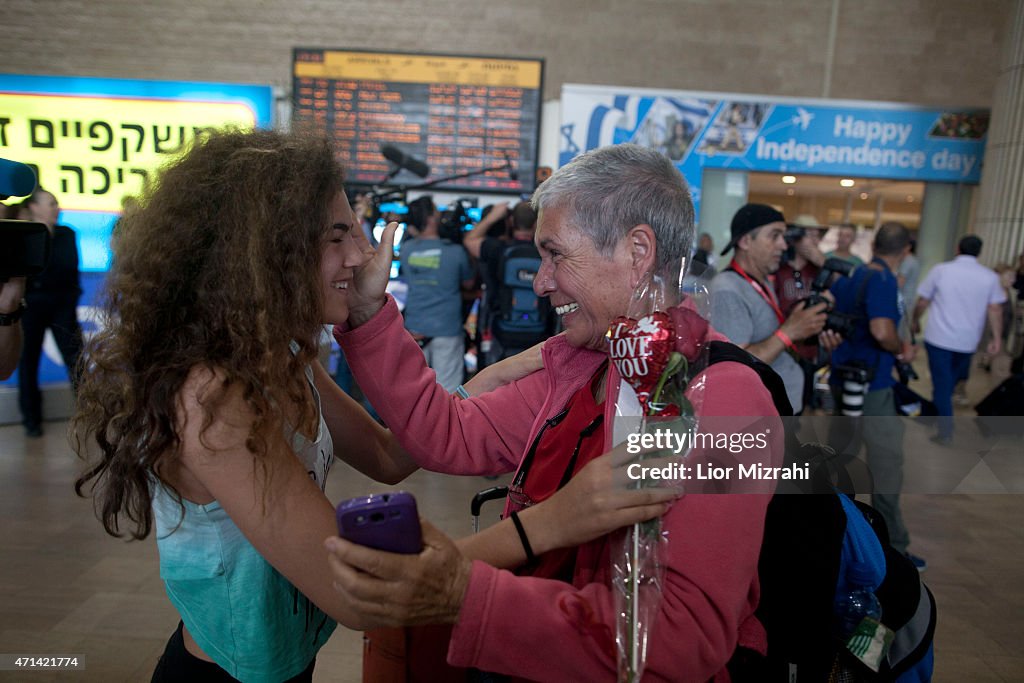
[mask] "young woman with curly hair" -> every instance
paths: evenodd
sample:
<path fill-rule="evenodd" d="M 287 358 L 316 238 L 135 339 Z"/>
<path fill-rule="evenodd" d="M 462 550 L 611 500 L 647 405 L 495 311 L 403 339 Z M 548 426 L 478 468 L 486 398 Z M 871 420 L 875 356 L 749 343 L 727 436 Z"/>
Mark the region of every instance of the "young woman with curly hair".
<path fill-rule="evenodd" d="M 439 621 L 437 612 L 423 607 L 417 596 L 432 595 L 468 574 L 468 557 L 505 567 L 523 561 L 518 535 L 508 520 L 460 543 L 460 565 L 452 567 L 447 538 L 424 521 L 424 547 L 408 576 L 394 577 L 394 591 L 406 605 L 400 614 L 370 623 L 359 621 L 333 585 L 323 541 L 336 533 L 333 507 L 322 491 L 335 454 L 378 481 L 398 482 L 417 468 L 388 432 L 337 387 L 316 360 L 321 325 L 346 323 L 354 271 L 371 266 L 369 246 L 343 193 L 343 173 L 327 140 L 262 131 L 216 133 L 198 142 L 178 161 L 165 169 L 136 209 L 125 216 L 113 238 L 114 264 L 107 280 L 106 325 L 88 344 L 73 430 L 77 450 L 89 463 L 75 490 L 94 496 L 97 513 L 109 534 L 143 539 L 155 528 L 165 591 L 182 619 L 157 667 L 153 680 L 310 681 L 316 655 L 339 621 L 353 628 Z M 538 528 L 553 527 L 569 506 L 595 507 L 593 491 L 611 469 L 592 468 L 591 490 L 577 484 L 531 511 Z M 608 529 L 651 514 L 650 495 L 632 492 L 617 499 Z M 595 534 L 594 514 L 585 530 L 559 528 L 536 538 L 537 551 L 579 543 Z M 538 367 L 539 351 L 476 382 L 479 392 Z"/>
<path fill-rule="evenodd" d="M 329 504 L 322 492 L 334 452 L 332 439 L 385 447 L 388 440 L 369 420 L 345 422 L 342 432 L 327 430 L 313 376 L 322 323 L 347 319 L 345 288 L 364 256 L 352 238 L 353 216 L 342 190 L 342 171 L 325 141 L 260 132 L 212 134 L 164 172 L 139 209 L 125 216 L 114 237 L 114 264 L 107 281 L 106 326 L 90 342 L 74 428 L 80 454 L 92 439 L 96 458 L 75 488 L 92 487 L 98 513 L 108 533 L 142 539 L 155 527 L 166 592 L 183 619 L 158 667 L 154 680 L 186 678 L 207 670 L 246 680 L 284 680 L 311 673 L 315 655 L 345 610 L 331 594 L 327 569 L 308 557 L 333 531 Z"/>

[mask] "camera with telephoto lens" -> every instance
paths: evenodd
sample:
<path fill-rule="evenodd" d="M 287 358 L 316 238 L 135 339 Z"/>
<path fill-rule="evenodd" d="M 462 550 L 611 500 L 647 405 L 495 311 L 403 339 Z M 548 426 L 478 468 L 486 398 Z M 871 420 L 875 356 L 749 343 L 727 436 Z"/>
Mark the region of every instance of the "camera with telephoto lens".
<path fill-rule="evenodd" d="M 49 259 L 51 238 L 49 230 L 45 224 L 30 221 L 1 219 L 0 224 L 0 284 L 15 277 L 27 277 L 38 275 L 45 267 Z M 0 201 L 13 197 L 32 195 L 36 188 L 36 174 L 28 165 L 0 158 Z"/>
<path fill-rule="evenodd" d="M 834 310 L 831 301 L 822 294 L 830 285 L 833 275 L 848 277 L 854 269 L 856 265 L 835 257 L 826 259 L 819 272 L 811 284 L 811 294 L 802 301 L 805 308 L 816 306 L 821 303 L 825 303 L 827 316 L 824 329 L 833 331 L 845 338 L 850 337 L 860 316 L 854 314 L 842 313 Z M 812 343 L 816 343 L 817 336 L 807 340 Z"/>
<path fill-rule="evenodd" d="M 861 361 L 852 361 L 847 364 L 834 367 L 833 372 L 838 381 L 836 384 L 838 388 L 838 397 L 840 412 L 843 416 L 855 417 L 863 415 L 864 400 L 869 390 L 874 373 L 873 369 L 866 367 Z"/>

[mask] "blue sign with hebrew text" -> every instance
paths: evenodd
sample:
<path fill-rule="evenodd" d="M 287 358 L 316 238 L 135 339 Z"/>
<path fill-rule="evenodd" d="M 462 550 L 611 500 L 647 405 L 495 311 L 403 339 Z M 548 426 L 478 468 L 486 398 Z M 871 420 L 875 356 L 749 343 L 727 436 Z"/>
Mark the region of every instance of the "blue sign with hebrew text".
<path fill-rule="evenodd" d="M 768 99 L 760 97 L 687 92 L 667 92 L 572 85 L 563 86 L 560 161 L 563 165 L 578 153 L 609 144 L 632 142 L 659 149 L 677 164 L 692 187 L 697 202 L 703 168 L 729 168 L 748 171 L 881 178 L 896 180 L 974 184 L 979 182 L 990 112 L 983 110 L 941 110 L 883 103 L 818 100 Z"/>

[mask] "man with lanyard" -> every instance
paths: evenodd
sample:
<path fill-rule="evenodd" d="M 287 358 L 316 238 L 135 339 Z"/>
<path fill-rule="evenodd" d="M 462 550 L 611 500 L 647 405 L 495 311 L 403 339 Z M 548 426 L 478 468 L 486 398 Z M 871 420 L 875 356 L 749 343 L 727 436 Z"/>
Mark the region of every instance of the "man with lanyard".
<path fill-rule="evenodd" d="M 895 383 L 893 372 L 896 360 L 913 361 L 914 345 L 899 338 L 898 325 L 903 314 L 897 275 L 899 264 L 909 252 L 910 234 L 904 225 L 891 222 L 883 224 L 875 235 L 873 247 L 874 257 L 866 267 L 857 269 L 847 278 L 840 278 L 832 287 L 836 311 L 857 316 L 853 333 L 833 351 L 831 381 L 838 404 L 859 406 L 863 416 L 872 418 L 865 423 L 858 418 L 835 418 L 829 437 L 830 444 L 842 455 L 852 459 L 858 454 L 862 440 L 866 444 L 867 464 L 874 483 L 871 504 L 885 519 L 892 547 L 905 555 L 922 571 L 926 565 L 924 560 L 908 553 L 909 537 L 899 509 L 899 495 L 902 487 L 904 426 L 897 413 L 892 387 Z M 841 393 L 865 383 L 863 394 L 852 398 Z"/>
<path fill-rule="evenodd" d="M 831 348 L 838 338 L 830 332 L 822 333 L 826 320 L 826 304 L 822 303 L 809 308 L 798 304 L 786 315 L 779 304 L 770 276 L 779 269 L 782 255 L 786 248 L 784 237 L 786 225 L 783 215 L 772 207 L 760 204 L 747 204 L 738 210 L 731 223 L 731 239 L 720 255 L 736 250 L 729 266 L 711 281 L 711 321 L 713 326 L 732 341 L 771 366 L 782 378 L 795 413 L 803 410 L 804 372 L 795 358 L 796 343 L 821 333 L 826 348 Z"/>

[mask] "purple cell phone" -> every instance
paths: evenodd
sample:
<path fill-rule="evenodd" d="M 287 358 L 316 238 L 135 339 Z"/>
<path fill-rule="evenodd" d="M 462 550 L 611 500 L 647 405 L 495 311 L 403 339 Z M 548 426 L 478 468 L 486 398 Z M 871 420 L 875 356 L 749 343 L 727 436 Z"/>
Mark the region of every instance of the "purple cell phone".
<path fill-rule="evenodd" d="M 339 533 L 341 537 L 358 544 L 377 549 L 395 553 L 414 554 L 421 552 L 422 548 L 421 530 L 415 498 L 408 492 L 399 491 L 388 493 L 362 496 L 343 501 L 335 508 Z"/>

